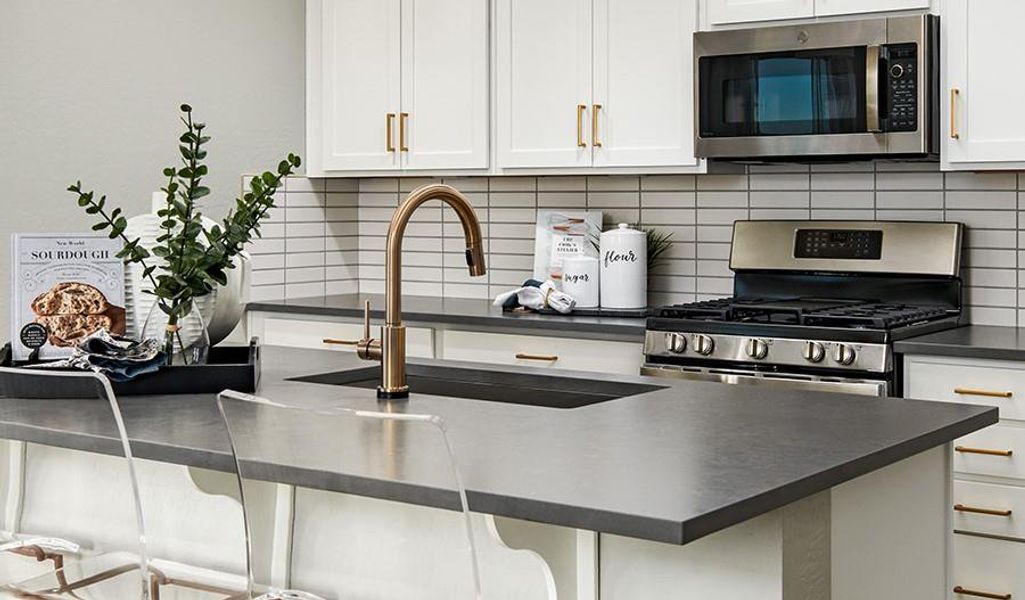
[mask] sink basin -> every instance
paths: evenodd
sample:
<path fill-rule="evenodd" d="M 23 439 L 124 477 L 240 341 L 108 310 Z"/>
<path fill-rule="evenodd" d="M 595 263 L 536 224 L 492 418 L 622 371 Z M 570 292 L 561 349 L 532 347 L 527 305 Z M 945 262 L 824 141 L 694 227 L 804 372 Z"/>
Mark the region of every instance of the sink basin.
<path fill-rule="evenodd" d="M 409 363 L 407 367 L 407 382 L 412 393 L 424 394 L 564 409 L 576 408 L 661 389 L 662 386 L 634 383 L 601 381 L 567 376 L 514 373 L 490 370 Z M 378 365 L 342 371 L 292 378 L 292 381 L 375 389 L 381 381 L 381 370 Z"/>

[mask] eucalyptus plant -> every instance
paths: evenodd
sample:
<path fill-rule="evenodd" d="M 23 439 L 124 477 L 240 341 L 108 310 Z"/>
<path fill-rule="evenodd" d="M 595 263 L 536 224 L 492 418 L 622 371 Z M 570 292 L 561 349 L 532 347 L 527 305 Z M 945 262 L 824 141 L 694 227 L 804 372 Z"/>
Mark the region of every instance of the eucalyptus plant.
<path fill-rule="evenodd" d="M 128 224 L 121 208 L 107 209 L 106 196 L 96 197 L 94 191 L 84 191 L 80 181 L 68 187 L 68 191 L 76 195 L 79 206 L 99 219 L 91 229 L 106 232 L 111 239 L 121 239 L 124 244 L 117 256 L 127 263 L 137 263 L 143 267 L 142 275 L 150 286 L 143 292 L 155 296 L 159 307 L 167 316 L 167 331 L 164 341 L 164 350 L 168 357 L 172 357 L 175 338 L 182 346 L 178 324 L 193 308 L 195 300 L 212 292 L 216 285 L 227 284 L 227 270 L 235 268 L 234 259 L 254 237 L 260 237 L 260 222 L 274 206 L 274 196 L 284 179 L 302 164 L 300 157 L 291 153 L 278 164 L 275 172 L 268 171 L 250 179 L 247 191 L 240 196 L 219 225 L 204 227 L 197 202 L 211 193 L 202 183 L 209 171 L 204 161 L 208 155 L 204 147 L 211 139 L 205 134 L 206 124 L 193 121 L 191 107 L 184 103 L 180 108 L 185 129 L 179 138 L 180 165 L 163 168 L 166 185 L 161 188 L 166 204 L 157 212 L 162 232 L 156 239 L 157 245 L 149 249 L 140 244 L 140 238 L 129 239 L 125 232 Z"/>

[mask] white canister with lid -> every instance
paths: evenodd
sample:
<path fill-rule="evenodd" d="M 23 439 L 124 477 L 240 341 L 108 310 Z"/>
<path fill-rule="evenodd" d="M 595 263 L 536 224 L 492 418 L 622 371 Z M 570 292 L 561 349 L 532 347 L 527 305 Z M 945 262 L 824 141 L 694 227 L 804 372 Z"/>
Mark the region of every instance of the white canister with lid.
<path fill-rule="evenodd" d="M 598 258 L 587 256 L 575 256 L 563 258 L 562 290 L 576 301 L 576 308 L 595 308 L 599 306 L 599 291 L 600 269 Z"/>
<path fill-rule="evenodd" d="M 621 222 L 617 228 L 601 233 L 600 240 L 600 256 L 601 266 L 600 282 L 601 308 L 638 309 L 647 307 L 647 235 L 642 231 L 629 228 L 627 224 Z"/>

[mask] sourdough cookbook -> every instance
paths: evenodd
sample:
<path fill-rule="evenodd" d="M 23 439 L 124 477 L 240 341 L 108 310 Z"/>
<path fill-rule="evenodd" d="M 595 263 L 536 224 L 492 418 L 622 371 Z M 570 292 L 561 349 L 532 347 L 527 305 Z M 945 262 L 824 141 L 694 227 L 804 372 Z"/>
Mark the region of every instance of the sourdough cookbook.
<path fill-rule="evenodd" d="M 27 360 L 37 347 L 39 359 L 54 359 L 69 356 L 72 348 L 87 336 L 102 328 L 118 336 L 125 332 L 124 285 L 124 264 L 116 255 L 122 246 L 118 240 L 111 240 L 104 234 L 14 234 L 12 238 L 12 322 L 11 335 L 13 360 Z"/>

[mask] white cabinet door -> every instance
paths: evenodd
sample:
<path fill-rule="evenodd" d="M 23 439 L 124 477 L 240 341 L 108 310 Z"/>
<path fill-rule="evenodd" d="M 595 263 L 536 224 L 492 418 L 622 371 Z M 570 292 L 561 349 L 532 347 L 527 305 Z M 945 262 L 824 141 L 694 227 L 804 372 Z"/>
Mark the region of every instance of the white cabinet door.
<path fill-rule="evenodd" d="M 815 16 L 825 16 L 902 10 L 919 9 L 928 9 L 930 5 L 929 0 L 815 0 Z"/>
<path fill-rule="evenodd" d="M 402 1 L 402 103 L 400 129 L 404 131 L 403 147 L 404 167 L 410 169 L 482 168 L 488 167 L 488 3 L 483 0 L 437 0 L 430 2 Z"/>
<path fill-rule="evenodd" d="M 697 164 L 693 147 L 693 50 L 692 35 L 697 27 L 697 9 L 694 3 L 675 0 L 594 0 L 594 103 L 592 107 L 591 137 L 595 166 L 692 166 Z"/>
<path fill-rule="evenodd" d="M 497 55 L 496 79 L 497 142 L 499 166 L 504 168 L 527 167 L 585 167 L 591 165 L 590 124 L 592 49 L 592 15 L 591 0 L 498 0 L 496 20 Z"/>
<path fill-rule="evenodd" d="M 1025 168 L 1025 119 L 1020 118 L 1021 99 L 1025 93 L 1025 78 L 1017 75 L 1008 59 L 1025 53 L 1025 38 L 1021 33 L 1021 25 L 1025 20 L 1025 3 L 1018 0 L 988 0 L 984 2 L 970 2 L 966 0 L 947 0 L 942 18 L 942 29 L 946 37 L 941 42 L 946 54 L 943 60 L 945 79 L 942 91 L 942 134 L 944 167 L 969 169 L 990 168 Z"/>
<path fill-rule="evenodd" d="M 706 0 L 704 6 L 708 13 L 709 22 L 714 25 L 759 21 L 812 17 L 814 13 L 814 0 Z"/>
<path fill-rule="evenodd" d="M 591 340 L 533 335 L 503 334 L 449 330 L 442 333 L 442 359 L 501 364 L 633 375 L 638 375 L 644 358 L 642 345 L 638 343 Z"/>
<path fill-rule="evenodd" d="M 321 27 L 321 77 L 322 91 L 320 111 L 322 116 L 321 139 L 322 166 L 324 170 L 386 170 L 399 168 L 398 152 L 390 149 L 398 138 L 388 139 L 389 119 L 396 128 L 400 102 L 400 0 L 324 0 L 322 4 Z"/>

